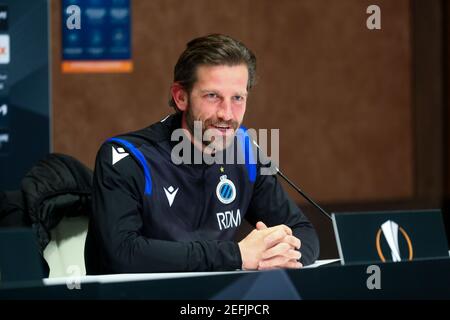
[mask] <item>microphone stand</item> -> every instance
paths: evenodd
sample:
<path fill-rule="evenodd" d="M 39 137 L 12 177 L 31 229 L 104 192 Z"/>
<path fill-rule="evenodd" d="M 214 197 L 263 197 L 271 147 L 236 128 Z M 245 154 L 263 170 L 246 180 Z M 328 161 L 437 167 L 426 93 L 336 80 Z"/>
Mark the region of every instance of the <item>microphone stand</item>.
<path fill-rule="evenodd" d="M 280 177 L 281 177 L 293 188 L 299 193 L 311 204 L 316 208 L 324 215 L 329 219 L 332 220 L 332 219 L 329 213 L 328 213 L 320 206 L 306 194 L 299 188 L 281 172 L 278 167 L 276 167 L 277 173 Z"/>
<path fill-rule="evenodd" d="M 281 177 L 295 190 L 304 198 L 317 209 L 325 216 L 330 220 L 332 220 L 331 215 L 328 213 L 320 206 L 305 193 L 298 187 L 289 179 L 284 175 L 278 167 L 275 167 L 277 174 Z M 252 141 L 253 143 L 260 151 L 261 149 L 257 143 L 253 140 Z"/>

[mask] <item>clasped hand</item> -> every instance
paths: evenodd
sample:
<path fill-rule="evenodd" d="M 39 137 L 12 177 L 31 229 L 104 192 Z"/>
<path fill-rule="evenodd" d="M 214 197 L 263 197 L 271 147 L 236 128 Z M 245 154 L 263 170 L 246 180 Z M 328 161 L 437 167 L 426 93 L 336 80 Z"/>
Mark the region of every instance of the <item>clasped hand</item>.
<path fill-rule="evenodd" d="M 301 256 L 300 250 L 301 244 L 299 239 L 292 235 L 292 230 L 285 225 L 279 225 L 268 228 L 263 222 L 258 222 L 255 229 L 248 234 L 239 244 L 243 264 L 242 267 L 243 270 L 266 270 L 278 268 L 301 268 L 302 264 L 298 261 Z"/>

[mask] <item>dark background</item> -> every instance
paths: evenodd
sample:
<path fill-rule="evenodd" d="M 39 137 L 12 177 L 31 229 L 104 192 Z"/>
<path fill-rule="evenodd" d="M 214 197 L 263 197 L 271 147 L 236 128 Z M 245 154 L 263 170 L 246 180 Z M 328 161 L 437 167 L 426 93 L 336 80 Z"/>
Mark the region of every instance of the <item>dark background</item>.
<path fill-rule="evenodd" d="M 191 0 L 132 0 L 132 40 L 134 71 L 128 74 L 61 74 L 61 1 L 51 0 L 53 131 L 54 151 L 71 154 L 92 168 L 98 147 L 105 139 L 119 133 L 137 129 L 159 120 L 171 111 L 167 105 L 173 67 L 188 40 L 209 33 L 225 33 L 243 41 L 257 54 L 259 83 L 251 94 L 245 121 L 247 128 L 280 128 L 280 165 L 286 174 L 329 211 L 378 210 L 413 208 L 443 208 L 445 217 L 450 197 L 448 83 L 449 6 L 447 1 L 405 0 L 366 1 L 362 0 Z M 319 231 L 322 247 L 321 258 L 338 257 L 331 223 L 310 208 L 300 196 L 290 190 L 291 195 L 304 209 Z M 367 30 L 366 25 L 366 7 L 376 3 L 381 9 L 381 30 Z"/>
<path fill-rule="evenodd" d="M 21 179 L 31 166 L 48 153 L 51 146 L 49 68 L 49 45 L 48 2 L 44 0 L 0 0 L 0 8 L 7 11 L 7 24 L 3 19 L 3 24 L 0 28 L 0 34 L 8 34 L 10 38 L 10 62 L 6 64 L 0 64 L 0 75 L 7 80 L 2 80 L 3 87 L 0 91 L 0 105 L 8 103 L 8 114 L 4 117 L 0 117 L 0 133 L 9 134 L 9 142 L 1 145 L 0 152 L 0 190 L 19 188 Z"/>

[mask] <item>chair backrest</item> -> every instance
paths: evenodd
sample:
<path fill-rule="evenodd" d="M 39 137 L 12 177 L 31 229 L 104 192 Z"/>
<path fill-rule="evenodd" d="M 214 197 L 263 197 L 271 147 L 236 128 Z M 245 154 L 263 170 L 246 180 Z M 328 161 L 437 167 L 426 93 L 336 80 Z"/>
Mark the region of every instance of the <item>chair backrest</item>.
<path fill-rule="evenodd" d="M 89 219 L 85 216 L 80 216 L 78 217 L 64 217 L 61 221 L 51 232 L 51 240 L 44 251 L 44 256 L 50 268 L 49 278 L 76 276 L 82 276 L 86 274 L 84 259 L 84 248 L 87 232 Z"/>

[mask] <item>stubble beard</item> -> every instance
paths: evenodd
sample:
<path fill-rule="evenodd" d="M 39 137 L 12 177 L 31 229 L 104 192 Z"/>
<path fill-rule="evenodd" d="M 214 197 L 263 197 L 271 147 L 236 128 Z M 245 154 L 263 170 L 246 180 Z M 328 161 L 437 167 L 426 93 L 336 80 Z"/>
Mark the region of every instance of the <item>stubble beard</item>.
<path fill-rule="evenodd" d="M 233 142 L 236 132 L 240 125 L 240 123 L 236 121 L 232 120 L 227 122 L 221 121 L 211 118 L 206 119 L 204 121 L 198 117 L 196 118 L 192 111 L 190 98 L 188 102 L 188 107 L 186 113 L 186 124 L 189 131 L 192 137 L 196 142 L 202 146 L 203 150 L 209 153 L 213 152 L 217 152 L 221 151 L 225 149 Z M 218 124 L 225 124 L 229 126 L 233 129 L 234 133 L 228 136 L 224 136 L 215 134 L 212 133 L 217 131 L 213 129 L 209 129 L 211 125 L 216 125 Z M 201 129 L 201 137 L 198 136 L 199 126 Z"/>

